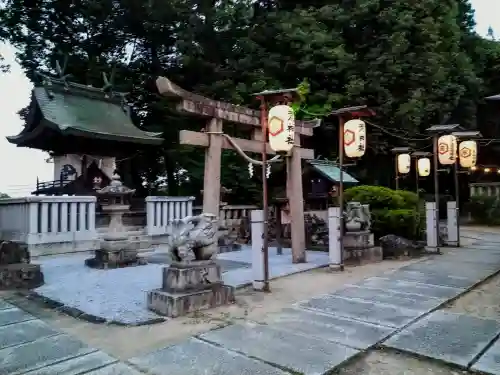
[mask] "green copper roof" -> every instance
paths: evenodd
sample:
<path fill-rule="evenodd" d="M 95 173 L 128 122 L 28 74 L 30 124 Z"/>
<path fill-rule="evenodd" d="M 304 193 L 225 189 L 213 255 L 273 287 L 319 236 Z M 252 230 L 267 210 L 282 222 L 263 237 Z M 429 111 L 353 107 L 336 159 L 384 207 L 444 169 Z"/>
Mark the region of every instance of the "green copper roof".
<path fill-rule="evenodd" d="M 70 135 L 80 137 L 122 142 L 146 144 L 162 144 L 161 133 L 154 133 L 141 130 L 133 124 L 126 107 L 122 105 L 122 94 L 107 94 L 96 88 L 53 80 L 52 84 L 34 88 L 32 94 L 32 106 L 37 105 L 41 113 L 41 120 L 36 123 L 27 123 L 25 129 L 17 136 L 7 138 L 10 142 L 18 144 L 28 143 L 34 138 L 42 136 L 43 128 L 46 127 L 63 135 Z"/>
<path fill-rule="evenodd" d="M 340 181 L 340 169 L 333 162 L 320 160 L 308 160 L 307 162 L 317 171 L 326 178 L 334 182 Z M 360 182 L 354 178 L 350 175 L 344 171 L 343 174 L 343 183 L 348 183 L 356 184 Z"/>

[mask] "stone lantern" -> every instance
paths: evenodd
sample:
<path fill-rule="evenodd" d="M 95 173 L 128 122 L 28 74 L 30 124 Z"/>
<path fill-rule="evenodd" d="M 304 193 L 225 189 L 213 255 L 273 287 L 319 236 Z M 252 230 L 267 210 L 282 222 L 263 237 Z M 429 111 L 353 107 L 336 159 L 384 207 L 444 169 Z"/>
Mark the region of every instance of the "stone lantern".
<path fill-rule="evenodd" d="M 119 176 L 115 173 L 110 184 L 102 189 L 96 191 L 97 194 L 102 197 L 105 202 L 102 207 L 103 212 L 110 214 L 110 222 L 107 230 L 101 242 L 101 248 L 95 252 L 95 257 L 85 260 L 87 266 L 95 268 L 114 268 L 132 265 L 140 265 L 146 263 L 144 259 L 138 257 L 138 251 L 140 247 L 140 241 L 130 239 L 127 231 L 123 223 L 123 215 L 130 210 L 129 198 L 135 193 L 135 189 L 131 189 L 125 186 L 121 181 Z"/>

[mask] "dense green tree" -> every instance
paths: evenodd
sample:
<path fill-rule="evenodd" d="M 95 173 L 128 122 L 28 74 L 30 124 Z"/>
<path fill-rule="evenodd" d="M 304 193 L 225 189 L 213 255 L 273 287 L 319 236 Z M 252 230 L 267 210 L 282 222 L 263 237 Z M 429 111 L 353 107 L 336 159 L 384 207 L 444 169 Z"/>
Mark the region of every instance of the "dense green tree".
<path fill-rule="evenodd" d="M 445 119 L 473 127 L 483 97 L 500 91 L 500 50 L 498 42 L 484 40 L 474 33 L 473 12 L 467 0 L 424 0 L 411 4 L 402 0 L 319 0 L 315 1 L 249 0 L 173 0 L 168 2 L 127 0 L 78 0 L 70 2 L 59 0 L 6 0 L 0 11 L 0 38 L 18 48 L 20 61 L 31 79 L 36 68 L 54 72 L 55 60 L 66 54 L 70 56 L 67 70 L 77 82 L 102 86 L 101 72 L 114 70 L 114 82 L 117 89 L 129 92 L 136 124 L 144 128 L 163 132 L 165 140 L 163 147 L 126 158 L 120 165 L 129 183 L 144 190 L 144 194 L 159 189 L 171 194 L 198 194 L 203 182 L 203 153 L 198 149 L 179 146 L 177 141 L 180 128 L 201 129 L 204 122 L 179 116 L 168 101 L 154 93 L 154 77 L 164 74 L 186 89 L 214 98 L 254 106 L 253 93 L 266 89 L 295 87 L 306 79 L 310 92 L 300 107 L 299 117 L 323 116 L 324 124 L 306 144 L 324 157 L 336 157 L 337 141 L 336 119 L 326 116 L 331 109 L 347 105 L 368 104 L 378 115 L 370 121 L 383 125 L 385 130 L 370 129 L 369 161 L 386 162 L 389 147 L 409 143 L 419 148 L 429 142 L 416 140 L 429 124 L 439 123 Z M 248 201 L 258 199 L 260 176 L 248 179 L 247 164 L 233 152 L 227 150 L 223 157 L 222 185 L 233 190 L 232 200 Z M 360 162 L 358 172 L 368 180 L 387 181 L 388 177 L 374 174 L 374 169 Z M 243 135 L 243 129 L 229 125 L 224 128 L 232 135 Z M 492 121 L 490 115 L 479 115 L 479 121 Z"/>

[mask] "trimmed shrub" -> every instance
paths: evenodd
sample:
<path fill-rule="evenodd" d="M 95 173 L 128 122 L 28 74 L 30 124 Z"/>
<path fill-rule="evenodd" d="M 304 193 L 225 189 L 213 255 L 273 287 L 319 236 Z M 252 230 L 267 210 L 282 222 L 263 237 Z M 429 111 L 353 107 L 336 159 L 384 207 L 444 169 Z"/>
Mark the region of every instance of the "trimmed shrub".
<path fill-rule="evenodd" d="M 500 225 L 500 201 L 498 197 L 488 196 L 475 196 L 470 198 L 470 200 L 465 207 L 470 214 L 474 222 L 478 224 L 491 225 Z"/>
<path fill-rule="evenodd" d="M 394 190 L 385 187 L 377 186 L 361 185 L 363 186 L 357 186 L 346 190 L 344 196 L 346 202 L 352 201 L 370 205 L 370 210 L 387 209 L 397 209 L 404 208 L 405 202 L 404 198 Z"/>
<path fill-rule="evenodd" d="M 393 190 L 389 188 L 378 186 L 358 186 L 346 190 L 345 195 L 345 202 L 353 201 L 369 205 L 372 218 L 372 229 L 377 239 L 388 234 L 392 234 L 404 237 L 412 240 L 421 238 L 425 225 L 425 212 L 421 203 L 415 193 L 409 191 L 399 190 Z"/>

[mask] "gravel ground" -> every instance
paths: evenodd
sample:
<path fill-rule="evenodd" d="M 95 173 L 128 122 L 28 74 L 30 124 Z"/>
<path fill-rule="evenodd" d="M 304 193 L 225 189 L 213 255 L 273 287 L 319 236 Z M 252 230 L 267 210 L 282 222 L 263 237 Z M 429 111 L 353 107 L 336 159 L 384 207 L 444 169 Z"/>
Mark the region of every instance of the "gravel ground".
<path fill-rule="evenodd" d="M 334 373 L 340 375 L 456 375 L 469 374 L 469 372 L 451 368 L 440 363 L 410 356 L 410 355 L 384 350 L 375 350 L 359 358 L 350 364 Z"/>

